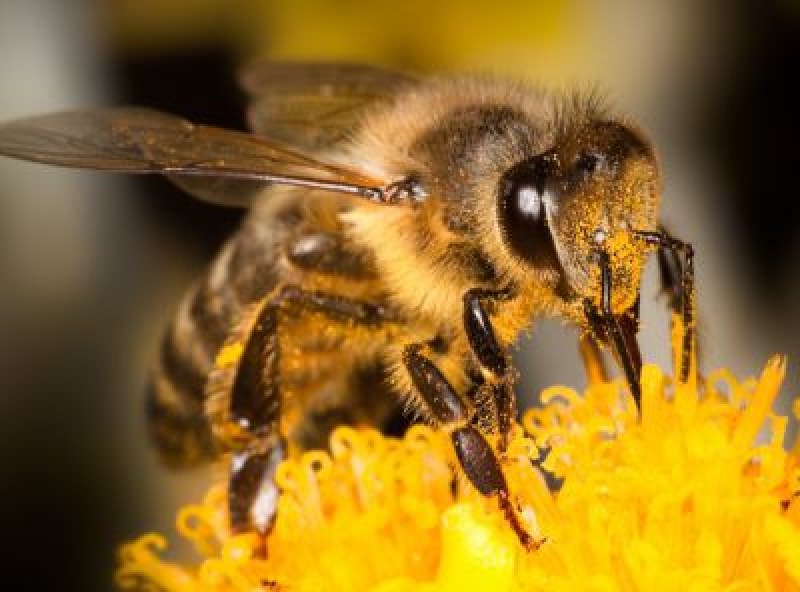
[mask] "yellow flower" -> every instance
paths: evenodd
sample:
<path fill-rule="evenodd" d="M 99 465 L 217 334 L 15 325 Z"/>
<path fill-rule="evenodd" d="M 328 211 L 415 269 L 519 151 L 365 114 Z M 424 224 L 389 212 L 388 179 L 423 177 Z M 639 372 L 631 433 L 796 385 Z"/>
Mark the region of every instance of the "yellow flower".
<path fill-rule="evenodd" d="M 166 544 L 162 536 L 149 534 L 122 548 L 118 579 L 122 588 L 141 586 L 172 591 L 243 591 L 247 590 L 415 592 L 424 591 L 620 590 L 743 591 L 758 590 L 800 590 L 800 441 L 788 452 L 782 447 L 787 420 L 770 412 L 785 372 L 784 358 L 770 359 L 759 378 L 739 382 L 725 369 L 713 373 L 704 380 L 676 386 L 655 366 L 644 367 L 641 420 L 619 383 L 593 383 L 582 396 L 565 387 L 553 387 L 542 393 L 543 407 L 527 411 L 504 461 L 510 486 L 526 525 L 542 543 L 536 551 L 525 552 L 493 501 L 481 498 L 456 475 L 448 438 L 426 427 L 413 427 L 402 441 L 383 437 L 378 432 L 339 428 L 332 436 L 330 453 L 311 452 L 282 464 L 277 478 L 282 491 L 275 528 L 267 540 L 268 558 L 259 558 L 256 535 L 230 535 L 226 526 L 224 487 L 214 487 L 201 505 L 186 507 L 177 519 L 180 532 L 194 543 L 202 559 L 193 567 L 172 564 L 159 557 Z M 548 486 L 539 465 L 562 483 L 555 492 Z"/>

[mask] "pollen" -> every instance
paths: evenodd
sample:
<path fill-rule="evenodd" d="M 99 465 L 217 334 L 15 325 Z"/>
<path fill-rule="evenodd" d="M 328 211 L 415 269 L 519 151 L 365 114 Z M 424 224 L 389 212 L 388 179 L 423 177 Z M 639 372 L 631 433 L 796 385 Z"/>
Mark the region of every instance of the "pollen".
<path fill-rule="evenodd" d="M 228 344 L 221 348 L 215 359 L 215 366 L 219 368 L 226 368 L 234 365 L 238 362 L 242 355 L 244 350 L 244 347 L 242 343 L 237 342 Z"/>
<path fill-rule="evenodd" d="M 368 591 L 372 592 L 646 590 L 800 590 L 800 441 L 784 448 L 788 419 L 771 411 L 786 372 L 785 358 L 773 357 L 758 377 L 739 381 L 725 368 L 678 385 L 659 368 L 650 364 L 643 369 L 641 417 L 621 382 L 594 382 L 582 393 L 558 385 L 542 392 L 542 405 L 525 412 L 504 459 L 504 468 L 520 517 L 539 543 L 535 550 L 523 550 L 494 499 L 480 497 L 458 473 L 447 438 L 429 427 L 415 426 L 401 439 L 388 438 L 375 431 L 340 427 L 331 436 L 329 451 L 313 451 L 288 459 L 279 469 L 277 479 L 281 491 L 275 527 L 264 542 L 256 534 L 233 535 L 228 532 L 224 483 L 212 488 L 203 502 L 181 510 L 177 530 L 196 547 L 197 559 L 189 565 L 165 560 L 166 538 L 150 533 L 121 548 L 117 576 L 120 587 L 183 591 Z"/>

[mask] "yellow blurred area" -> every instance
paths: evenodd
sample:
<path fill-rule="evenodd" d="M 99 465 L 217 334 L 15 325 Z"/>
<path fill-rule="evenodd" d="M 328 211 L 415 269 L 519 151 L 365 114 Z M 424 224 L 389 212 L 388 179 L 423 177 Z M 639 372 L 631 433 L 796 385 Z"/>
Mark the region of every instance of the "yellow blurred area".
<path fill-rule="evenodd" d="M 206 44 L 210 41 L 225 43 L 242 50 L 251 45 L 255 28 L 262 19 L 262 10 L 267 6 L 264 2 L 249 0 L 109 0 L 102 14 L 104 22 L 101 28 L 106 31 L 113 47 L 127 53 L 144 53 L 157 54 L 174 49 Z"/>
<path fill-rule="evenodd" d="M 331 59 L 354 58 L 375 60 L 389 64 L 410 66 L 421 69 L 435 69 L 492 66 L 504 66 L 513 70 L 537 54 L 558 54 L 561 60 L 567 60 L 583 35 L 581 28 L 575 26 L 577 1 L 533 2 L 520 0 L 498 3 L 471 0 L 459 2 L 413 0 L 401 3 L 379 5 L 378 10 L 370 0 L 356 0 L 343 5 L 329 0 L 302 0 L 268 13 L 272 26 L 269 45 L 261 48 L 281 57 L 328 55 Z"/>
<path fill-rule="evenodd" d="M 380 3 L 369 0 L 334 1 L 330 0 L 303 0 L 280 2 L 261 0 L 114 0 L 108 13 L 112 41 L 123 50 L 137 52 L 156 51 L 213 39 L 229 43 L 243 55 L 265 54 L 279 58 L 315 58 L 360 60 L 424 70 L 459 68 L 490 68 L 502 71 L 562 72 L 577 62 L 592 37 L 588 19 L 580 20 L 579 15 L 588 15 L 586 3 L 579 0 L 540 2 L 519 0 L 497 3 L 474 0 L 429 2 L 424 0 L 410 0 L 400 3 Z"/>
<path fill-rule="evenodd" d="M 509 0 L 501 3 L 482 0 L 408 0 L 401 2 L 310 0 L 110 0 L 103 19 L 112 45 L 126 55 L 157 54 L 214 43 L 226 47 L 244 63 L 260 56 L 282 59 L 350 60 L 375 63 L 418 72 L 483 71 L 527 77 L 555 84 L 598 83 L 624 96 L 634 96 L 648 102 L 674 91 L 677 79 L 689 78 L 720 50 L 713 37 L 702 31 L 714 17 L 713 5 L 704 7 L 686 0 L 639 2 L 632 0 L 609 0 L 601 3 L 590 0 Z"/>

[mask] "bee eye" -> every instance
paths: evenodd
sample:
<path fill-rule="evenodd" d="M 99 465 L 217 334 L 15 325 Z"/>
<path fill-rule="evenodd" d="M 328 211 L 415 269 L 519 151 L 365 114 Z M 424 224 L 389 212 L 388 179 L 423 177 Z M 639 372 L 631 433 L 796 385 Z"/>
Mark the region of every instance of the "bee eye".
<path fill-rule="evenodd" d="M 556 196 L 554 192 L 555 184 L 550 182 L 553 175 L 553 162 L 547 155 L 541 155 L 515 165 L 500 180 L 499 193 L 499 223 L 509 247 L 514 254 L 537 268 L 561 269 L 548 219 L 548 209 L 553 207 Z"/>

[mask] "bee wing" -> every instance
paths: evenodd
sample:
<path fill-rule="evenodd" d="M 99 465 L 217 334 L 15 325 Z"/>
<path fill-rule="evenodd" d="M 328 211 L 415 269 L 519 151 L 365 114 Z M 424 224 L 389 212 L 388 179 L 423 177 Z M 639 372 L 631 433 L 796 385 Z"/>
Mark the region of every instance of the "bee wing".
<path fill-rule="evenodd" d="M 328 148 L 347 138 L 365 108 L 376 103 L 390 102 L 398 91 L 413 85 L 416 81 L 412 76 L 364 64 L 331 62 L 282 62 L 260 61 L 243 70 L 240 77 L 241 85 L 253 98 L 248 113 L 249 122 L 254 131 L 312 152 Z"/>
<path fill-rule="evenodd" d="M 279 143 L 247 133 L 194 124 L 182 118 L 153 110 L 138 108 L 112 108 L 90 111 L 65 112 L 34 117 L 0 124 L 0 155 L 56 165 L 119 172 L 164 174 L 199 198 L 221 205 L 248 206 L 254 191 L 270 183 L 305 186 L 356 195 L 380 201 L 383 183 L 347 167 L 321 162 Z"/>

